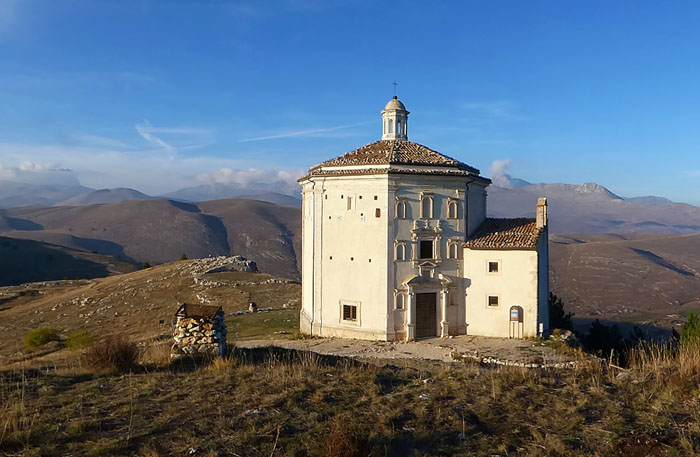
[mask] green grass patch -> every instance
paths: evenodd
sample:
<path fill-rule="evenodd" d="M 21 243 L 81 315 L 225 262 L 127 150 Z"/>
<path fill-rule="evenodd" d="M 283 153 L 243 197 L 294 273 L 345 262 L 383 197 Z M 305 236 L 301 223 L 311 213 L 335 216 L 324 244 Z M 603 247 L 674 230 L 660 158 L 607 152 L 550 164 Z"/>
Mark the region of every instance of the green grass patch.
<path fill-rule="evenodd" d="M 56 329 L 48 328 L 39 328 L 29 332 L 24 339 L 24 343 L 25 347 L 30 348 L 41 346 L 47 343 L 54 341 L 60 342 L 61 340 L 59 333 Z"/>
<path fill-rule="evenodd" d="M 77 351 L 91 347 L 94 343 L 94 336 L 88 331 L 81 330 L 77 330 L 69 333 L 68 337 L 65 342 L 65 346 L 72 351 Z"/>
<path fill-rule="evenodd" d="M 299 328 L 299 309 L 284 309 L 266 312 L 252 313 L 236 316 L 227 316 L 226 321 L 228 329 L 228 338 L 231 340 L 243 340 L 272 338 L 281 339 L 290 339 Z"/>

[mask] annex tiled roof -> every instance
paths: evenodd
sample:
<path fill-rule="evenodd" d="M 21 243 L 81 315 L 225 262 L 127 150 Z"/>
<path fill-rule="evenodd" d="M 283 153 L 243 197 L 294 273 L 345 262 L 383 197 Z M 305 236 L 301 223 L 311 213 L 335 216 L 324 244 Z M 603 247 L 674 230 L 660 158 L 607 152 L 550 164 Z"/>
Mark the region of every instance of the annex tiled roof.
<path fill-rule="evenodd" d="M 381 140 L 366 145 L 335 158 L 331 159 L 311 168 L 310 171 L 323 167 L 358 165 L 420 165 L 452 167 L 479 175 L 480 171 L 466 164 L 451 158 L 420 144 L 404 140 Z"/>
<path fill-rule="evenodd" d="M 465 242 L 464 247 L 472 249 L 535 249 L 542 233 L 543 229 L 537 227 L 535 219 L 525 218 L 504 219 L 498 218 L 487 218 L 475 233 Z"/>

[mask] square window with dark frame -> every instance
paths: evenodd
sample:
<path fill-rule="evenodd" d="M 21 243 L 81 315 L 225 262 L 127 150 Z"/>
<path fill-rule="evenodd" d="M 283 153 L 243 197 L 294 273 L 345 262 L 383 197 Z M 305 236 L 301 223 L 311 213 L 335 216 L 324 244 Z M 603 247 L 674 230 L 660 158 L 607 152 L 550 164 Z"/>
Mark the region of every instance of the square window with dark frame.
<path fill-rule="evenodd" d="M 498 273 L 499 271 L 499 262 L 497 261 L 489 261 L 488 264 L 488 273 Z"/>
<path fill-rule="evenodd" d="M 357 321 L 357 307 L 358 306 L 354 305 L 343 304 L 343 320 L 346 321 Z"/>
<path fill-rule="evenodd" d="M 488 306 L 491 307 L 498 307 L 499 305 L 499 296 L 488 296 Z"/>
<path fill-rule="evenodd" d="M 434 256 L 434 240 L 420 240 L 420 246 L 419 244 L 420 249 L 419 251 L 420 255 L 420 259 L 432 259 Z"/>

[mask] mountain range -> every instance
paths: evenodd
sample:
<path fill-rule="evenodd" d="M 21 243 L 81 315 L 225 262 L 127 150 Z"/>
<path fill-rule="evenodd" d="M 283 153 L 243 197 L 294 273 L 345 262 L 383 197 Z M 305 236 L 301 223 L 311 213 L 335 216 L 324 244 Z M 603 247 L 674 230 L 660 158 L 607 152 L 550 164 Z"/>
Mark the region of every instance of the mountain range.
<path fill-rule="evenodd" d="M 0 210 L 0 234 L 7 237 L 32 240 L 108 256 L 135 264 L 145 263 L 156 264 L 179 259 L 183 256 L 194 258 L 237 254 L 255 260 L 262 271 L 281 276 L 298 279 L 297 254 L 300 250 L 301 222 L 299 208 L 246 199 L 232 199 L 193 203 L 189 203 L 160 199 L 148 199 L 89 205 L 53 207 L 23 207 Z"/>

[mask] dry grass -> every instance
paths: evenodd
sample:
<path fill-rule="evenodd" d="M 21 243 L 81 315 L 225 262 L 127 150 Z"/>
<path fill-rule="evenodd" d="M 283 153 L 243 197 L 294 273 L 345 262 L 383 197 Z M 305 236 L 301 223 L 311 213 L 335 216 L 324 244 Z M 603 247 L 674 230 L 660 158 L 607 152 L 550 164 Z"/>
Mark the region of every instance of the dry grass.
<path fill-rule="evenodd" d="M 139 349 L 136 344 L 119 336 L 109 336 L 90 347 L 85 354 L 85 359 L 88 365 L 92 368 L 99 371 L 104 370 L 108 370 L 120 373 L 131 372 L 138 366 L 139 354 Z"/>
<path fill-rule="evenodd" d="M 77 361 L 71 369 L 0 372 L 0 455 L 106 455 L 175 456 L 182 455 L 227 456 L 307 456 L 404 455 L 635 456 L 696 455 L 700 450 L 700 392 L 697 376 L 698 353 L 647 348 L 627 372 L 592 361 L 570 371 L 480 368 L 475 365 L 448 365 L 425 362 L 400 367 L 361 363 L 353 360 L 276 348 L 234 349 L 230 357 L 203 364 L 151 364 L 148 369 L 125 375 L 95 373 Z"/>

